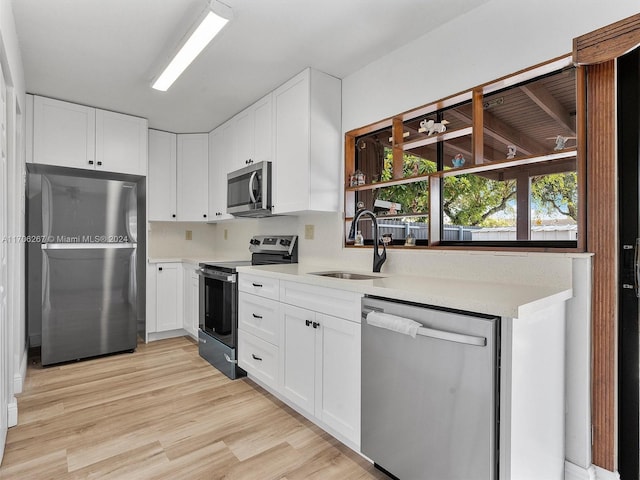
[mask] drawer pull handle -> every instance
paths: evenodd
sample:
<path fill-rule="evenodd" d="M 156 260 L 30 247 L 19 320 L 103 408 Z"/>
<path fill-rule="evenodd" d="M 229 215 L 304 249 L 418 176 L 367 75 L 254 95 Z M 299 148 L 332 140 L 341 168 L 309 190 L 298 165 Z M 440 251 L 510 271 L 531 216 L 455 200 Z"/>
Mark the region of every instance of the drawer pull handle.
<path fill-rule="evenodd" d="M 305 322 L 306 326 L 310 326 L 312 323 L 313 322 L 309 320 L 305 320 Z"/>
<path fill-rule="evenodd" d="M 313 322 L 312 325 L 315 330 L 317 328 L 321 326 L 320 325 L 318 322 Z"/>
<path fill-rule="evenodd" d="M 259 288 L 263 287 L 263 285 L 261 284 L 256 283 L 252 283 L 253 286 Z"/>
<path fill-rule="evenodd" d="M 264 317 L 259 315 L 258 315 L 254 313 L 251 315 L 256 319 L 261 319 Z"/>
<path fill-rule="evenodd" d="M 252 354 L 252 358 L 255 360 L 260 361 L 264 360 L 262 358 L 257 356 L 254 354 Z"/>

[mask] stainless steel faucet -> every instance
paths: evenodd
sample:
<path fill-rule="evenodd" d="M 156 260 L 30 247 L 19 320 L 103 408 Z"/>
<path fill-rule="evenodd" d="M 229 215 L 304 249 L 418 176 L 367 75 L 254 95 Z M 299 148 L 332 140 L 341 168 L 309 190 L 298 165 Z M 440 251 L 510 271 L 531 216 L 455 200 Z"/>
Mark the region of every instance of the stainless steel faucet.
<path fill-rule="evenodd" d="M 356 214 L 351 224 L 350 231 L 348 238 L 350 239 L 354 238 L 355 233 L 358 221 L 364 215 L 370 216 L 372 220 L 373 236 L 374 247 L 373 250 L 373 272 L 380 272 L 382 266 L 386 259 L 386 246 L 383 242 L 383 250 L 381 255 L 379 252 L 379 237 L 377 219 L 376 215 L 370 210 L 362 208 L 356 212 Z"/>

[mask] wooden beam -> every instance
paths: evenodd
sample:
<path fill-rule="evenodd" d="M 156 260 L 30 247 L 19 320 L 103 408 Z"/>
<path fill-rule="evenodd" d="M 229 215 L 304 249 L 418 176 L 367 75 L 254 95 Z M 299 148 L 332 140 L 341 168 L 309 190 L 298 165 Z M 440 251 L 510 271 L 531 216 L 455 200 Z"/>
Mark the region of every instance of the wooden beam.
<path fill-rule="evenodd" d="M 545 112 L 560 125 L 566 128 L 575 135 L 575 120 L 559 101 L 540 83 L 532 83 L 520 87 L 521 90 Z"/>
<path fill-rule="evenodd" d="M 484 150 L 484 121 L 483 98 L 483 94 L 482 89 L 477 88 L 473 90 L 472 103 L 472 125 L 474 134 L 472 139 L 473 161 L 476 164 L 483 164 L 485 159 Z"/>
<path fill-rule="evenodd" d="M 587 132 L 598 132 L 587 137 L 587 190 L 589 227 L 587 233 L 587 249 L 593 253 L 592 318 L 592 412 L 593 434 L 592 462 L 596 465 L 610 471 L 617 470 L 616 440 L 617 436 L 616 399 L 617 385 L 617 345 L 618 279 L 617 180 L 615 94 L 616 90 L 615 71 L 614 60 L 590 66 L 587 70 L 587 81 L 589 86 L 587 94 Z"/>
<path fill-rule="evenodd" d="M 636 14 L 613 24 L 604 27 L 574 39 L 573 44 L 573 55 L 574 63 L 580 65 L 591 65 L 610 61 L 632 50 L 640 45 L 640 14 Z"/>
<path fill-rule="evenodd" d="M 393 119 L 392 131 L 393 141 L 392 151 L 393 165 L 393 178 L 398 179 L 404 177 L 403 173 L 404 153 L 403 149 L 404 137 L 403 138 L 404 128 L 402 118 L 397 117 Z"/>

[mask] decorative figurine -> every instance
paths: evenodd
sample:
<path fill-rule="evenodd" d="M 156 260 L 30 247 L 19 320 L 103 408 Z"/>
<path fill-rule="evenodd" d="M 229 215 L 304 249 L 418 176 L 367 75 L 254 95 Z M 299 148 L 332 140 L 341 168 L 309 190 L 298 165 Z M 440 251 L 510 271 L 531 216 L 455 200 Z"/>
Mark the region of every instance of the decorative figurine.
<path fill-rule="evenodd" d="M 567 148 L 566 143 L 567 141 L 572 139 L 576 139 L 578 137 L 566 137 L 559 135 L 555 137 L 555 145 L 554 149 L 555 151 L 559 151 L 564 149 Z M 554 137 L 548 137 L 548 139 L 554 139 Z"/>
<path fill-rule="evenodd" d="M 462 154 L 458 153 L 460 154 L 456 154 L 452 160 L 452 163 L 455 168 L 462 167 L 466 161 Z"/>
<path fill-rule="evenodd" d="M 511 159 L 515 158 L 517 151 L 517 147 L 514 145 L 507 145 L 507 159 Z"/>
<path fill-rule="evenodd" d="M 431 135 L 435 133 L 444 133 L 446 130 L 446 125 L 450 123 L 446 119 L 438 123 L 431 119 L 427 120 L 428 119 L 423 119 L 420 123 L 420 127 L 421 127 L 420 131 L 423 131 L 427 133 L 427 135 Z"/>

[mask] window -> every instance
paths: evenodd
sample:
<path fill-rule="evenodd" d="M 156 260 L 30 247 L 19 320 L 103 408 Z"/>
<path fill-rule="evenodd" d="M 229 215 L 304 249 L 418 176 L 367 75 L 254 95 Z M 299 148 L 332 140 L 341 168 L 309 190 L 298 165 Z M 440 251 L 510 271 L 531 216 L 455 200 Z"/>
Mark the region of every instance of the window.
<path fill-rule="evenodd" d="M 581 172 L 578 152 L 577 123 L 577 69 L 570 65 L 569 59 L 562 59 L 524 73 L 492 83 L 347 134 L 346 179 L 345 193 L 346 233 L 357 209 L 364 207 L 378 214 L 379 234 L 391 237 L 391 245 L 427 247 L 446 246 L 530 247 L 574 249 L 578 247 L 580 221 L 579 198 Z M 372 242 L 371 226 L 363 221 L 359 227 L 366 244 Z"/>

